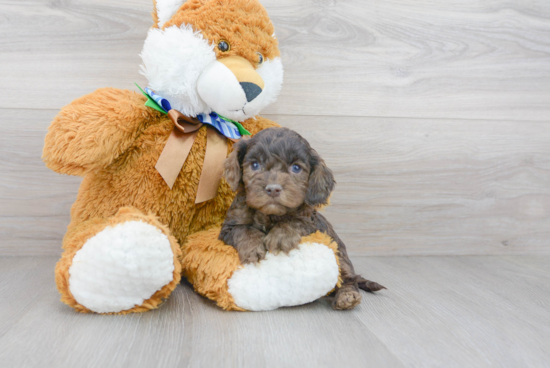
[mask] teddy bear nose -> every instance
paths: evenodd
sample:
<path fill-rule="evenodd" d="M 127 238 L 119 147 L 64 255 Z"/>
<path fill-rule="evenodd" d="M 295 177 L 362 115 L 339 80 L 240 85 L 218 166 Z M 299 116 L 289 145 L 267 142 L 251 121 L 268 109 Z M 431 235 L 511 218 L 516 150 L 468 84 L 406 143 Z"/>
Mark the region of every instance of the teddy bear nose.
<path fill-rule="evenodd" d="M 245 93 L 248 102 L 249 102 L 255 99 L 262 91 L 262 89 L 257 85 L 253 83 L 247 82 L 240 82 L 240 84 Z"/>
<path fill-rule="evenodd" d="M 268 184 L 265 189 L 269 196 L 275 197 L 279 196 L 282 190 L 282 189 L 281 185 L 277 184 Z"/>

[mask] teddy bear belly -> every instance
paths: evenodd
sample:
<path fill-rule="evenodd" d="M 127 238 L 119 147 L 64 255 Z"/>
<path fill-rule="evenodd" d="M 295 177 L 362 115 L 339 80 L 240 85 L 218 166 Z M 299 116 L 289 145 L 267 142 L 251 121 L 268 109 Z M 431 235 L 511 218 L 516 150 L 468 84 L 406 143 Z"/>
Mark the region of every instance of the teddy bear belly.
<path fill-rule="evenodd" d="M 225 180 L 220 185 L 217 196 L 223 200 L 214 200 L 195 205 L 195 197 L 201 173 L 197 168 L 201 163 L 199 148 L 187 159 L 173 188 L 168 187 L 154 166 L 160 153 L 152 154 L 153 147 L 142 144 L 141 149 L 144 153 L 140 156 L 124 159 L 125 165 L 112 165 L 109 169 L 101 170 L 88 174 L 84 178 L 76 200 L 72 207 L 70 228 L 74 228 L 84 221 L 94 218 L 105 218 L 115 215 L 120 208 L 129 206 L 134 207 L 145 213 L 153 213 L 163 224 L 167 225 L 180 244 L 184 242 L 187 235 L 211 225 L 223 222 L 226 213 L 233 199 L 234 195 Z M 201 131 L 196 139 L 197 145 L 205 144 L 204 135 Z M 200 207 L 200 215 L 196 217 L 197 207 Z"/>
<path fill-rule="evenodd" d="M 228 281 L 228 290 L 234 300 L 236 305 L 244 309 L 254 311 L 263 311 L 272 310 L 280 307 L 302 305 L 313 301 L 329 293 L 337 285 L 339 274 L 339 268 L 333 251 L 325 245 L 318 243 L 302 243 L 298 248 L 293 250 L 287 255 L 282 253 L 278 255 L 268 253 L 265 259 L 257 264 L 248 264 L 235 271 Z"/>

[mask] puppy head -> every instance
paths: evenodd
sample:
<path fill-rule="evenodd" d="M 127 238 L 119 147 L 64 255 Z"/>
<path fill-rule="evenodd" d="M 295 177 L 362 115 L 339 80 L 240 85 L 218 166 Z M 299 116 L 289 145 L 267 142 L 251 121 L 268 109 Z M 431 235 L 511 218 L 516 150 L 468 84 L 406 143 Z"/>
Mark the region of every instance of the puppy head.
<path fill-rule="evenodd" d="M 225 117 L 239 121 L 243 121 L 258 114 L 263 108 L 275 101 L 280 91 L 283 79 L 283 72 L 277 40 L 274 35 L 274 28 L 265 9 L 258 0 L 155 0 L 154 25 L 149 32 L 141 54 L 143 62 L 141 70 L 148 80 L 150 88 L 170 101 L 172 107 L 186 115 L 192 116 L 213 111 Z"/>
<path fill-rule="evenodd" d="M 234 191 L 242 186 L 246 192 L 246 201 L 248 206 L 268 215 L 276 215 L 280 216 L 304 204 L 311 206 L 317 206 L 326 204 L 335 184 L 333 175 L 317 152 L 311 148 L 308 142 L 297 133 L 285 128 L 271 128 L 262 131 L 250 139 L 245 140 L 241 139 L 235 146 L 225 164 L 225 178 Z"/>

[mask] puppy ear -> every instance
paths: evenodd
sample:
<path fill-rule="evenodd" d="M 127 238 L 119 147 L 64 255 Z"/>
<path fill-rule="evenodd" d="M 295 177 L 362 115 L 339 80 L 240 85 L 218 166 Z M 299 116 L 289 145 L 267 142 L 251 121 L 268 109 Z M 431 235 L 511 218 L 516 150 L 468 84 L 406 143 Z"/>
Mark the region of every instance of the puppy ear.
<path fill-rule="evenodd" d="M 227 182 L 230 186 L 233 191 L 236 191 L 238 188 L 242 178 L 242 164 L 248 147 L 249 137 L 243 137 L 233 145 L 233 150 L 225 161 L 224 164 L 224 176 Z"/>
<path fill-rule="evenodd" d="M 336 184 L 332 171 L 327 167 L 323 159 L 312 149 L 313 155 L 311 165 L 312 169 L 310 173 L 307 192 L 306 195 L 305 203 L 311 206 L 327 205 L 328 199 Z"/>

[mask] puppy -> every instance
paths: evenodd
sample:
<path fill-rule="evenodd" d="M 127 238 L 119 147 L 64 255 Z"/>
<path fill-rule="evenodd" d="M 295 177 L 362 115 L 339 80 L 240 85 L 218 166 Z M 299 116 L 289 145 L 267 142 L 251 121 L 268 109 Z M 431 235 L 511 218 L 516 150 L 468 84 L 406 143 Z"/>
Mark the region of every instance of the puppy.
<path fill-rule="evenodd" d="M 266 252 L 277 254 L 282 251 L 287 254 L 299 245 L 301 238 L 319 230 L 329 235 L 338 245 L 341 273 L 343 284 L 336 292 L 331 306 L 337 310 L 351 309 L 360 303 L 361 299 L 359 288 L 371 292 L 386 288 L 376 283 L 365 279 L 355 273 L 344 244 L 339 238 L 328 221 L 315 209 L 326 204 L 336 184 L 332 173 L 321 158 L 305 139 L 295 132 L 286 128 L 269 128 L 260 132 L 250 139 L 241 139 L 234 145 L 234 149 L 225 163 L 225 178 L 233 190 L 237 192 L 221 230 L 219 238 L 227 244 L 235 247 L 243 264 L 260 261 L 265 258 Z"/>

